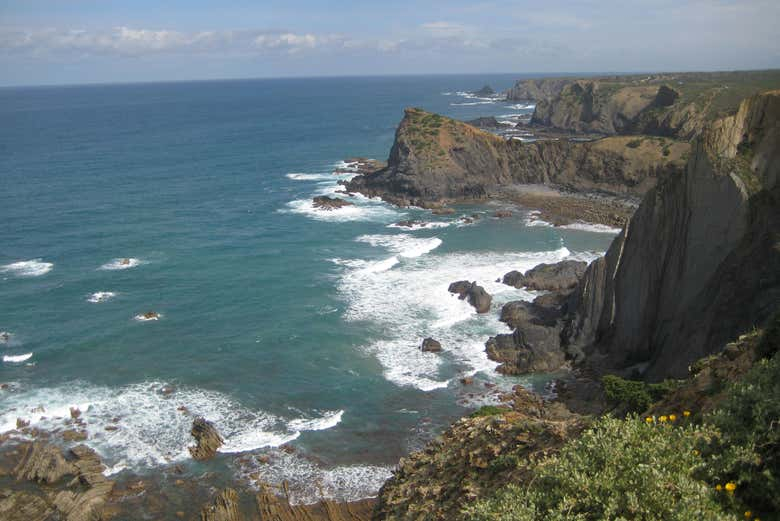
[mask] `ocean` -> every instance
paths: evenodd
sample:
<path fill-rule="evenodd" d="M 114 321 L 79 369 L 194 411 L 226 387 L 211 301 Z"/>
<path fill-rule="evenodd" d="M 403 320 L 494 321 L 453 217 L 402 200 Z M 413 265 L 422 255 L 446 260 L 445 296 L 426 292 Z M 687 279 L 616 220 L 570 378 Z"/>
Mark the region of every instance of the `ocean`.
<path fill-rule="evenodd" d="M 495 282 L 505 272 L 569 258 L 591 260 L 605 251 L 614 235 L 590 230 L 552 228 L 521 211 L 508 220 L 491 218 L 498 205 L 460 206 L 453 216 L 433 216 L 419 209 L 400 209 L 358 195 L 355 206 L 332 212 L 312 208 L 311 197 L 335 192 L 342 176 L 332 174 L 351 155 L 386 159 L 404 107 L 415 106 L 463 120 L 484 116 L 513 121 L 532 112 L 532 106 L 467 95 L 487 83 L 499 92 L 523 75 L 481 75 L 253 80 L 0 89 L 0 330 L 9 334 L 0 346 L 0 433 L 14 430 L 18 417 L 44 429 L 61 429 L 71 407 L 78 407 L 87 425 L 88 440 L 109 466 L 106 474 L 147 473 L 171 463 L 192 464 L 187 449 L 194 414 L 213 421 L 226 440 L 221 456 L 205 466 L 230 477 L 258 472 L 263 480 L 290 480 L 296 501 L 309 501 L 321 491 L 331 497 L 352 499 L 373 495 L 399 458 L 418 448 L 472 408 L 496 401 L 496 392 L 520 383 L 545 393 L 550 374 L 513 378 L 499 376 L 483 351 L 487 337 L 508 329 L 496 319 L 502 303 L 536 296 Z M 450 281 L 475 279 L 494 296 L 492 312 L 482 316 L 446 291 Z M 443 354 L 421 353 L 420 342 L 429 335 L 443 342 Z M 403 229 L 392 225 L 402 219 L 422 219 L 434 223 L 425 228 Z M 271 463 L 255 466 L 235 454 L 269 453 Z M 456 218 L 477 212 L 484 218 L 466 226 Z M 142 320 L 146 312 L 158 313 L 157 320 Z M 476 379 L 470 386 L 459 382 L 465 375 Z M 278 450 L 285 443 L 295 451 Z"/>

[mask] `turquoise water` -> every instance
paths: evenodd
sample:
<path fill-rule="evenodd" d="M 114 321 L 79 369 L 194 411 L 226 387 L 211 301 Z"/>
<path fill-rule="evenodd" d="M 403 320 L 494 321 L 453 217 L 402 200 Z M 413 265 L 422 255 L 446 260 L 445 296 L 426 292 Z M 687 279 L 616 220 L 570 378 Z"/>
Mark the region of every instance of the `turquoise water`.
<path fill-rule="evenodd" d="M 115 470 L 143 471 L 185 458 L 192 418 L 178 409 L 181 405 L 214 421 L 226 437 L 225 453 L 265 450 L 292 441 L 298 454 L 281 456 L 266 468 L 267 477 L 309 481 L 314 474 L 331 483 L 334 495 L 358 496 L 370 493 L 401 455 L 419 446 L 470 407 L 495 399 L 483 383 L 543 385 L 545 378 L 500 379 L 482 353 L 487 336 L 506 330 L 495 318 L 503 302 L 534 295 L 492 282 L 505 272 L 571 256 L 590 260 L 609 246 L 610 234 L 527 225 L 521 213 L 506 221 L 489 218 L 492 207 L 464 207 L 454 216 L 436 218 L 438 227 L 407 231 L 388 226 L 399 220 L 432 216 L 359 198 L 355 207 L 335 212 L 314 211 L 310 197 L 337 189 L 334 170 L 343 158 L 358 155 L 385 159 L 404 106 L 417 106 L 461 119 L 527 114 L 531 108 L 456 94 L 489 83 L 497 90 L 510 87 L 516 76 L 439 76 L 431 77 L 308 79 L 0 89 L 0 329 L 12 335 L 1 348 L 0 381 L 11 385 L 0 394 L 0 430 L 12 429 L 18 416 L 55 429 L 71 405 L 81 407 L 89 428 L 89 441 Z M 465 278 L 479 281 L 495 296 L 493 312 L 483 317 L 445 291 L 449 282 Z M 443 341 L 445 354 L 421 354 L 416 347 L 429 334 Z M 475 225 L 458 226 L 456 217 L 478 211 L 487 212 Z M 134 317 L 149 310 L 161 314 L 159 321 L 140 321 Z M 477 384 L 463 387 L 458 379 L 476 372 Z M 110 292 L 115 295 L 97 303 L 96 292 Z M 119 431 L 103 430 L 117 416 Z M 168 396 L 159 391 L 165 384 L 176 390 Z"/>

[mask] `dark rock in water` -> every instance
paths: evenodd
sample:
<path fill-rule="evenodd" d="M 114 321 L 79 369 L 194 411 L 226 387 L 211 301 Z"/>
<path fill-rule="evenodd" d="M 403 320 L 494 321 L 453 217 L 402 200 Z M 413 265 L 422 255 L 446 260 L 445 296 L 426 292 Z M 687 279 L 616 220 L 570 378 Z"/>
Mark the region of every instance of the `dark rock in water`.
<path fill-rule="evenodd" d="M 491 116 L 492 117 L 481 117 L 468 121 L 467 120 L 467 124 L 479 128 L 497 128 L 501 126 L 501 125 L 496 118 Z"/>
<path fill-rule="evenodd" d="M 413 220 L 404 220 L 396 223 L 395 224 L 396 226 L 403 227 L 408 227 L 410 228 L 416 226 L 423 226 L 427 224 L 425 221 Z"/>
<path fill-rule="evenodd" d="M 316 208 L 322 209 L 330 211 L 331 210 L 339 209 L 346 206 L 350 206 L 355 204 L 338 198 L 333 198 L 326 196 L 318 196 L 313 198 L 313 206 Z"/>
<path fill-rule="evenodd" d="M 459 381 L 464 385 L 471 385 L 474 383 L 474 379 L 471 377 L 464 377 Z"/>
<path fill-rule="evenodd" d="M 29 426 L 30 422 L 21 418 L 17 418 L 16 423 L 16 428 L 18 429 L 22 429 Z"/>
<path fill-rule="evenodd" d="M 421 350 L 424 352 L 430 352 L 437 353 L 442 351 L 441 343 L 430 337 L 424 339 L 421 346 Z"/>
<path fill-rule="evenodd" d="M 492 296 L 486 292 L 484 288 L 473 283 L 467 297 L 469 303 L 476 309 L 477 313 L 486 313 L 489 311 L 492 300 Z"/>
<path fill-rule="evenodd" d="M 4 344 L 9 342 L 11 338 L 11 334 L 9 332 L 3 331 L 1 332 L 0 333 L 0 344 Z"/>
<path fill-rule="evenodd" d="M 509 272 L 504 275 L 501 281 L 504 284 L 518 288 L 522 288 L 525 284 L 525 278 L 522 272 L 514 270 Z"/>
<path fill-rule="evenodd" d="M 507 210 L 499 210 L 494 213 L 494 217 L 501 218 L 505 218 L 512 217 L 513 213 L 511 211 Z"/>
<path fill-rule="evenodd" d="M 455 210 L 452 208 L 445 207 L 441 208 L 435 208 L 430 211 L 434 215 L 450 215 L 455 213 Z"/>
<path fill-rule="evenodd" d="M 541 264 L 526 272 L 525 277 L 525 286 L 530 289 L 537 290 L 557 291 L 574 288 L 583 276 L 587 267 L 587 263 L 583 262 L 569 260 L 553 264 Z"/>
<path fill-rule="evenodd" d="M 83 431 L 79 430 L 71 429 L 67 429 L 61 433 L 62 439 L 69 442 L 76 441 L 83 441 L 87 439 L 87 433 Z"/>
<path fill-rule="evenodd" d="M 80 417 L 81 416 L 81 412 L 79 408 L 75 407 L 70 407 L 69 411 L 70 413 L 71 418 L 76 419 Z"/>
<path fill-rule="evenodd" d="M 467 299 L 469 303 L 476 309 L 478 313 L 485 313 L 489 311 L 492 300 L 492 296 L 487 293 L 484 288 L 476 284 L 476 282 L 462 281 L 458 281 L 450 284 L 447 291 L 458 295 L 461 300 Z"/>
<path fill-rule="evenodd" d="M 495 95 L 495 91 L 488 85 L 484 85 L 482 88 L 472 93 L 473 94 L 480 97 L 488 97 L 493 96 Z"/>
<path fill-rule="evenodd" d="M 218 494 L 213 503 L 204 507 L 201 512 L 201 521 L 239 521 L 243 520 L 239 507 L 239 498 L 237 492 L 231 488 L 226 488 Z"/>
<path fill-rule="evenodd" d="M 451 283 L 448 288 L 448 292 L 453 293 L 458 295 L 461 300 L 465 299 L 472 285 L 471 281 L 466 281 L 465 280 Z"/>
<path fill-rule="evenodd" d="M 194 419 L 190 434 L 196 439 L 196 447 L 188 447 L 193 458 L 197 460 L 204 460 L 212 458 L 220 447 L 225 443 L 221 437 L 213 424 L 201 417 Z"/>

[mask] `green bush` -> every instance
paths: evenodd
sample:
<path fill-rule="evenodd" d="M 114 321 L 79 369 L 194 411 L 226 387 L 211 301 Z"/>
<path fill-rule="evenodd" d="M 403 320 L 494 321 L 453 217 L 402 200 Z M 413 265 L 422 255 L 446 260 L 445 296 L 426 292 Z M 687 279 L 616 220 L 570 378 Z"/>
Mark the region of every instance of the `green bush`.
<path fill-rule="evenodd" d="M 653 399 L 646 383 L 640 381 L 628 380 L 622 378 L 615 375 L 604 375 L 601 380 L 607 398 L 613 406 L 622 405 L 630 412 L 641 412 L 647 409 L 652 404 Z"/>
<path fill-rule="evenodd" d="M 758 355 L 764 358 L 769 358 L 771 357 L 780 350 L 780 311 L 777 311 L 769 321 L 766 326 L 763 334 L 758 346 Z"/>
<path fill-rule="evenodd" d="M 508 412 L 508 408 L 490 405 L 485 405 L 480 408 L 474 412 L 469 416 L 474 417 L 481 417 L 492 416 L 502 414 Z"/>
<path fill-rule="evenodd" d="M 637 148 L 641 146 L 642 140 L 640 139 L 635 139 L 626 143 L 626 146 L 630 148 Z"/>
<path fill-rule="evenodd" d="M 780 438 L 780 354 L 775 354 L 774 358 L 760 360 L 741 381 L 732 385 L 727 394 L 727 398 L 717 410 L 707 416 L 706 420 L 718 428 L 722 434 L 711 443 L 706 473 L 711 484 L 722 484 L 730 481 L 738 484 L 734 495 L 751 510 L 762 514 L 761 519 L 780 519 Z"/>
<path fill-rule="evenodd" d="M 645 521 L 736 520 L 736 516 L 726 513 L 717 500 L 718 492 L 694 476 L 694 471 L 703 463 L 698 451 L 716 435 L 712 428 L 691 425 L 679 427 L 666 423 L 648 423 L 635 417 L 625 420 L 603 417 L 579 438 L 567 444 L 558 454 L 543 461 L 533 469 L 534 479 L 522 486 L 511 484 L 501 489 L 491 497 L 477 502 L 465 512 L 467 518 L 477 521 L 552 521 L 641 520 Z"/>

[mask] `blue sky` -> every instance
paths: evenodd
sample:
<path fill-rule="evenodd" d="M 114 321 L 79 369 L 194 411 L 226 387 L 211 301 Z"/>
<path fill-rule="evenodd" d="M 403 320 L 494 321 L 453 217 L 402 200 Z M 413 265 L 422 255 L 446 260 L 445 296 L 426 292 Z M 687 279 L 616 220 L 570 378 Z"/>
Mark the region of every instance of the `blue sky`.
<path fill-rule="evenodd" d="M 488 1 L 333 1 L 163 0 L 0 0 L 0 85 L 144 81 L 254 77 L 389 74 L 513 72 L 517 73 L 742 69 L 780 67 L 780 0 L 710 1 Z"/>

